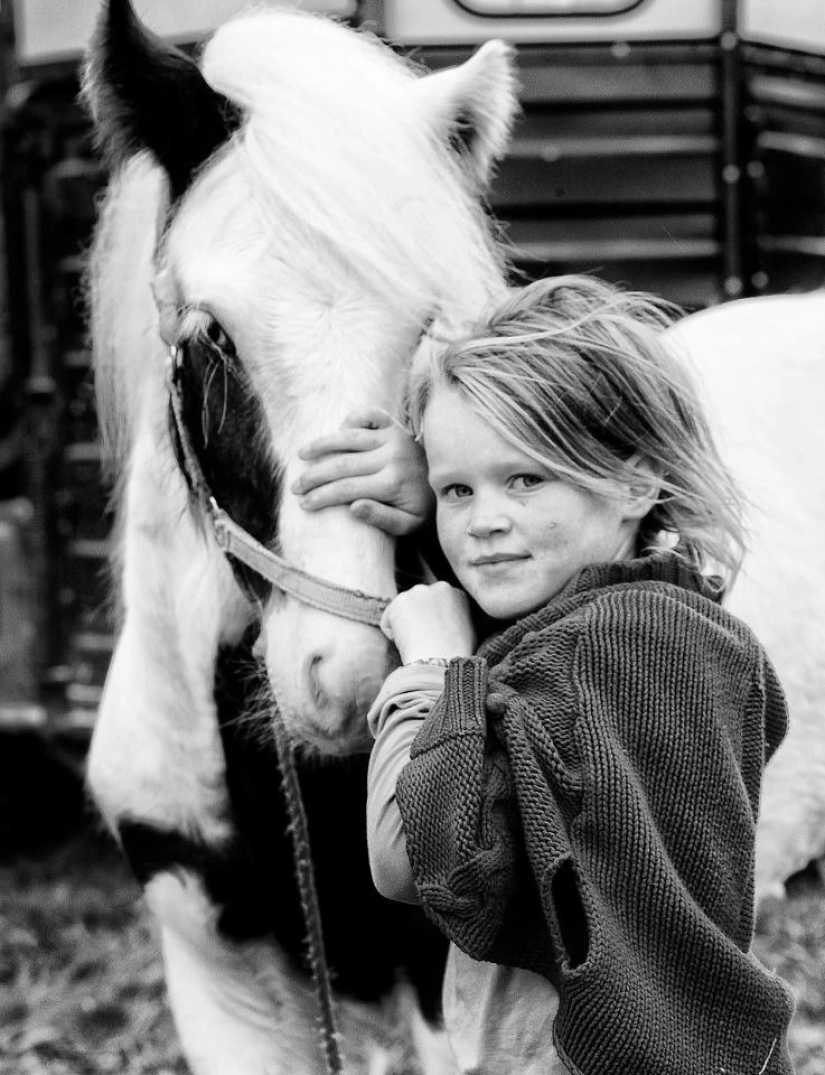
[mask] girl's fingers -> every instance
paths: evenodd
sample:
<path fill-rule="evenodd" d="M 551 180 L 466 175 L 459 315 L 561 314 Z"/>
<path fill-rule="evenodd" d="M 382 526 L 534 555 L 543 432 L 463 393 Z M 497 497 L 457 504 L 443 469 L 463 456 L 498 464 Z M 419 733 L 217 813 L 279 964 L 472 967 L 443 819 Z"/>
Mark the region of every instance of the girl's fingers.
<path fill-rule="evenodd" d="M 387 639 L 394 642 L 394 637 L 391 624 L 392 614 L 392 603 L 385 610 L 383 614 L 379 625 L 380 629 Z"/>
<path fill-rule="evenodd" d="M 377 493 L 369 476 L 354 476 L 326 480 L 314 486 L 307 485 L 299 489 L 293 486 L 293 491 L 299 494 L 299 505 L 305 510 L 314 511 L 330 506 L 349 505 L 356 501 L 370 498 Z"/>
<path fill-rule="evenodd" d="M 421 518 L 405 510 L 370 499 L 363 498 L 353 501 L 351 505 L 352 514 L 361 520 L 381 530 L 386 533 L 396 537 L 408 535 L 420 529 L 422 522 Z"/>
<path fill-rule="evenodd" d="M 403 663 L 435 657 L 448 659 L 457 656 L 468 656 L 474 652 L 476 639 L 466 594 L 444 582 L 439 582 L 429 586 L 419 584 L 397 595 L 388 607 L 382 619 L 382 631 L 394 642 Z"/>
<path fill-rule="evenodd" d="M 382 460 L 373 456 L 360 454 L 354 455 L 342 454 L 333 456 L 310 465 L 300 474 L 291 487 L 291 492 L 302 495 L 329 484 L 333 487 L 330 491 L 334 498 L 333 503 L 339 503 L 342 496 L 349 495 L 350 499 L 358 492 L 353 492 L 351 481 L 362 477 L 368 479 L 382 470 Z M 345 495 L 344 484 L 348 490 Z M 373 496 L 379 491 L 375 489 Z"/>
<path fill-rule="evenodd" d="M 302 447 L 298 452 L 299 459 L 312 460 L 331 453 L 348 452 L 358 453 L 372 450 L 382 446 L 384 441 L 380 431 L 360 427 L 356 428 L 342 428 L 333 433 L 317 438 Z"/>

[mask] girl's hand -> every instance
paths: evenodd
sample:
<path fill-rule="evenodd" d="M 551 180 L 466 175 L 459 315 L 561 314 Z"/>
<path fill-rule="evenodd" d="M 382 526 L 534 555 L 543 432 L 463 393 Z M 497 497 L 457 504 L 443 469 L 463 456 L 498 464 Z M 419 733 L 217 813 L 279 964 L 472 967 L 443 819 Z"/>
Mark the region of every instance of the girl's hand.
<path fill-rule="evenodd" d="M 433 495 L 427 481 L 427 468 L 423 450 L 404 429 L 395 423 L 383 412 L 376 409 L 352 414 L 337 433 L 316 439 L 304 447 L 298 455 L 309 464 L 291 488 L 299 496 L 302 509 L 313 511 L 336 505 L 348 505 L 354 516 L 395 536 L 410 534 L 419 529 L 433 511 Z"/>
<path fill-rule="evenodd" d="M 469 601 L 465 593 L 445 582 L 437 582 L 431 585 L 418 585 L 398 595 L 387 608 L 382 619 L 381 628 L 387 637 L 395 643 L 403 663 L 432 658 L 449 658 L 461 656 L 470 656 L 475 652 L 477 641 L 470 613 Z"/>

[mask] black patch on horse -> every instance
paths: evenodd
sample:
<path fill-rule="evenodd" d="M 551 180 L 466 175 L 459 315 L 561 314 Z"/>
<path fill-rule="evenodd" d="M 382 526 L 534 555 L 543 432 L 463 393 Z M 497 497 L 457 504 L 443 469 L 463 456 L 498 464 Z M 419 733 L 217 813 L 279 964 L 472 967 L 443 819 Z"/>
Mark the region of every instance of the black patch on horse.
<path fill-rule="evenodd" d="M 221 650 L 216 667 L 216 692 L 222 741 L 227 765 L 227 783 L 236 835 L 231 847 L 213 848 L 176 832 L 128 819 L 120 825 L 121 839 L 135 875 L 144 885 L 155 873 L 184 866 L 198 873 L 219 910 L 218 929 L 235 941 L 273 935 L 296 965 L 305 971 L 305 930 L 295 876 L 287 814 L 275 751 L 265 734 L 264 716 L 253 724 L 243 716 L 251 703 L 259 706 L 266 684 L 256 675 L 249 638 L 239 648 Z M 433 1020 L 439 1011 L 446 942 L 418 908 L 385 900 L 374 890 L 368 866 L 365 819 L 367 757 L 300 763 L 299 772 L 310 831 L 327 953 L 337 991 L 364 1001 L 377 1002 L 401 975 L 417 988 L 425 1014 Z"/>
<path fill-rule="evenodd" d="M 204 331 L 199 331 L 178 343 L 181 364 L 176 375 L 182 402 L 183 419 L 189 441 L 211 492 L 219 506 L 238 524 L 264 545 L 270 546 L 277 540 L 277 509 L 281 494 L 278 470 L 269 441 L 263 408 L 231 343 L 216 321 L 212 318 Z M 269 596 L 270 584 L 233 558 L 232 566 L 243 588 L 264 600 Z M 194 494 L 170 405 L 169 417 L 170 434 L 178 463 Z M 197 515 L 202 514 L 202 505 L 192 503 Z"/>
<path fill-rule="evenodd" d="M 94 113 L 99 141 L 111 162 L 117 165 L 141 149 L 149 149 L 169 176 L 171 199 L 178 199 L 190 185 L 194 174 L 230 136 L 242 121 L 239 109 L 207 84 L 194 60 L 182 50 L 158 38 L 138 20 L 128 0 L 109 0 L 102 10 L 88 54 L 85 94 Z"/>

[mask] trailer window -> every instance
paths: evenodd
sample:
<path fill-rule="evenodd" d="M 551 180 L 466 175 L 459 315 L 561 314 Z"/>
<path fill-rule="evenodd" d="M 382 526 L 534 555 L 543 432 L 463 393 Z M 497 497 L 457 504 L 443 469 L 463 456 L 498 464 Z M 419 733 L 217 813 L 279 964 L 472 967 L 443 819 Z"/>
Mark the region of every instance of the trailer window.
<path fill-rule="evenodd" d="M 495 18 L 556 17 L 593 17 L 614 15 L 628 12 L 649 0 L 453 0 L 457 5 L 466 11 L 475 15 Z"/>

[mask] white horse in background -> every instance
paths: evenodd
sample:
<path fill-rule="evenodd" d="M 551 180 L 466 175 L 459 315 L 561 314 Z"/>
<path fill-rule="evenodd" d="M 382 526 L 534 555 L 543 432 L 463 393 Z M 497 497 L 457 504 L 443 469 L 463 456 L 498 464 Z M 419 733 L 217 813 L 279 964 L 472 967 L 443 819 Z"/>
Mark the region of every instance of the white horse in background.
<path fill-rule="evenodd" d="M 756 898 L 782 893 L 786 879 L 825 854 L 825 291 L 803 295 L 771 296 L 731 302 L 687 317 L 670 330 L 671 339 L 689 355 L 702 380 L 720 450 L 738 478 L 750 501 L 750 553 L 727 602 L 731 609 L 752 626 L 770 654 L 789 700 L 790 732 L 765 771 L 756 849 Z"/>
<path fill-rule="evenodd" d="M 256 582 L 225 558 L 204 526 L 179 467 L 180 448 L 170 427 L 166 366 L 169 343 L 182 355 L 187 427 L 216 497 L 257 539 L 299 567 L 334 583 L 389 597 L 396 591 L 391 541 L 338 508 L 305 515 L 286 490 L 300 469 L 297 448 L 366 405 L 401 412 L 406 373 L 425 327 L 435 318 L 438 337 L 459 333 L 506 289 L 502 252 L 477 201 L 495 159 L 504 152 L 517 101 L 510 49 L 493 41 L 459 68 L 423 76 L 381 44 L 322 18 L 283 10 L 254 11 L 219 28 L 196 64 L 144 31 L 125 0 L 109 0 L 90 51 L 84 90 L 114 170 L 91 258 L 92 326 L 102 427 L 120 485 L 116 570 L 123 618 L 89 757 L 89 786 L 142 883 L 159 924 L 172 1008 L 188 1060 L 197 1075 L 315 1075 L 322 1070 L 313 998 L 300 958 L 301 938 L 273 759 L 245 720 L 253 646 L 295 740 L 323 755 L 348 755 L 367 747 L 364 711 L 393 660 L 379 631 L 311 608 Z M 804 493 L 805 523 L 789 527 L 783 500 L 766 502 L 750 565 L 733 600 L 767 643 L 790 692 L 794 730 L 769 771 L 760 837 L 759 886 L 767 888 L 823 850 L 822 725 L 822 556 L 810 554 L 822 533 L 819 425 L 796 420 L 822 385 L 821 334 L 806 355 L 785 345 L 752 367 L 754 317 L 737 304 L 686 320 L 677 330 L 704 371 L 726 447 L 750 490 L 786 496 L 797 510 Z M 454 1070 L 443 1041 L 422 1018 L 401 975 L 418 982 L 436 957 L 424 933 L 403 947 L 406 931 L 421 928 L 372 892 L 364 855 L 363 770 L 339 759 L 306 768 L 323 910 L 337 979 L 345 1056 L 351 1073 Z M 742 327 L 725 353 L 713 359 L 714 326 L 730 318 Z M 796 815 L 770 816 L 780 797 L 820 820 L 809 828 Z M 784 389 L 802 395 L 781 417 L 770 409 Z M 810 362 L 803 385 L 784 375 L 789 361 Z M 821 318 L 821 299 L 809 299 L 804 317 Z M 804 438 L 803 461 L 788 462 Z"/>

